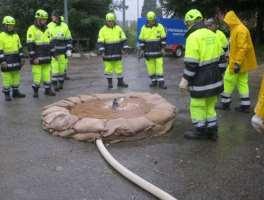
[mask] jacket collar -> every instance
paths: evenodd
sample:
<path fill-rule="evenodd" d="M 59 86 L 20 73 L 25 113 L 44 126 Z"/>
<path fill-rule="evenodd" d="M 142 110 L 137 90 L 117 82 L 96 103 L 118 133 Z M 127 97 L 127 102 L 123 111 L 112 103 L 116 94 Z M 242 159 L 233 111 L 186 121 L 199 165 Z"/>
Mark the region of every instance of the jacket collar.
<path fill-rule="evenodd" d="M 157 20 L 154 25 L 153 23 L 152 27 L 147 21 L 146 26 L 147 27 L 149 28 L 156 27 L 158 26 Z"/>
<path fill-rule="evenodd" d="M 187 38 L 189 35 L 197 30 L 204 28 L 207 28 L 204 23 L 203 21 L 200 21 L 196 23 L 191 26 L 185 34 L 185 38 Z"/>
<path fill-rule="evenodd" d="M 47 29 L 47 25 L 40 26 L 40 25 L 35 21 L 34 25 L 43 32 Z"/>
<path fill-rule="evenodd" d="M 109 28 L 113 28 L 112 29 L 116 27 L 116 23 L 114 23 L 113 27 L 108 26 L 107 22 L 106 24 L 105 22 L 105 26 Z"/>
<path fill-rule="evenodd" d="M 15 30 L 11 31 L 8 31 L 6 27 L 4 27 L 3 30 L 3 32 L 9 35 L 12 35 L 16 33 Z"/>

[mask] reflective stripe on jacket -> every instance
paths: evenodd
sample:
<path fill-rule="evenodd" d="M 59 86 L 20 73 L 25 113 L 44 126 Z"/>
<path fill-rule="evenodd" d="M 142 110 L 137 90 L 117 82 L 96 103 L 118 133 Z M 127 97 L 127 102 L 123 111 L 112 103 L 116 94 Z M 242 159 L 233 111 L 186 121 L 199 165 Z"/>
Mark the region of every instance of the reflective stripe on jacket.
<path fill-rule="evenodd" d="M 104 25 L 100 30 L 98 35 L 98 39 L 97 44 L 99 52 L 103 52 L 104 53 L 103 60 L 109 60 L 107 61 L 116 60 L 120 60 L 122 56 L 122 49 L 128 48 L 127 41 L 127 39 L 124 32 L 120 26 L 116 25 L 112 28 L 107 26 L 108 25 Z"/>
<path fill-rule="evenodd" d="M 224 53 L 215 33 L 210 30 L 206 28 L 202 22 L 200 22 L 191 27 L 186 34 L 187 39 L 186 40 L 185 59 L 184 57 L 185 66 L 184 73 L 183 77 L 189 82 L 189 90 L 192 98 L 201 98 L 208 97 L 220 94 L 223 90 L 222 71 L 219 65 L 220 58 Z"/>
<path fill-rule="evenodd" d="M 51 62 L 51 56 L 54 54 L 55 50 L 52 46 L 51 43 L 51 34 L 48 28 L 46 28 L 42 30 L 35 25 L 31 25 L 28 29 L 27 34 L 27 42 L 29 53 L 30 61 L 32 65 L 35 58 L 38 58 L 39 60 L 39 64 L 46 64 Z"/>
<path fill-rule="evenodd" d="M 20 70 L 21 68 L 21 58 L 25 57 L 24 56 L 21 44 L 20 39 L 17 33 L 11 33 L 1 32 L 0 35 L 0 63 L 5 62 L 7 62 L 7 68 L 2 68 L 0 69 L 4 72 Z"/>
<path fill-rule="evenodd" d="M 71 50 L 72 48 L 71 39 L 71 34 L 67 24 L 63 22 L 62 22 L 59 24 L 53 23 L 55 22 L 50 22 L 48 25 L 51 35 L 51 42 L 55 49 L 55 55 L 58 55 L 65 54 L 67 50 Z"/>
<path fill-rule="evenodd" d="M 143 26 L 140 32 L 139 39 L 140 47 L 144 49 L 144 54 L 146 58 L 155 58 L 163 56 L 161 51 L 163 46 L 164 47 L 166 44 L 166 33 L 164 27 L 160 24 L 158 23 L 153 26 L 145 25 Z"/>

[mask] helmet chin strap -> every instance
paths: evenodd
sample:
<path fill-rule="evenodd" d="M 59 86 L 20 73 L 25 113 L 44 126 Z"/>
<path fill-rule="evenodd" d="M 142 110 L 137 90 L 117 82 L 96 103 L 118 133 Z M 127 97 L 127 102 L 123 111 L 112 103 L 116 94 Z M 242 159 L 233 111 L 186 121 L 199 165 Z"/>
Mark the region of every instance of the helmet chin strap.
<path fill-rule="evenodd" d="M 4 32 L 8 33 L 9 34 L 13 34 L 15 32 L 14 29 L 10 31 L 9 32 L 8 28 L 6 24 L 4 27 Z"/>

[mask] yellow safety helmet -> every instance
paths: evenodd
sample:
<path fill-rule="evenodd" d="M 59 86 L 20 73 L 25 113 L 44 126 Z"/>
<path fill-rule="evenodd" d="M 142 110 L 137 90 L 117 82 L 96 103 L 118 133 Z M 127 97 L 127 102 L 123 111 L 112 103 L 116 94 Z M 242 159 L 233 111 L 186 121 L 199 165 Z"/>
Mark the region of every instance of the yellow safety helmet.
<path fill-rule="evenodd" d="M 48 13 L 44 10 L 41 9 L 37 10 L 35 14 L 35 18 L 40 19 L 48 19 Z"/>
<path fill-rule="evenodd" d="M 198 19 L 203 19 L 203 17 L 200 11 L 196 9 L 192 9 L 190 10 L 185 14 L 185 18 L 184 21 L 186 22 L 190 22 L 194 21 Z"/>
<path fill-rule="evenodd" d="M 5 16 L 3 19 L 2 24 L 7 25 L 15 25 L 16 23 L 15 19 L 13 17 L 9 16 Z"/>
<path fill-rule="evenodd" d="M 156 19 L 156 15 L 153 11 L 149 11 L 147 14 L 147 20 L 152 21 Z"/>
<path fill-rule="evenodd" d="M 116 19 L 116 17 L 114 13 L 108 13 L 106 16 L 106 21 L 115 21 Z"/>

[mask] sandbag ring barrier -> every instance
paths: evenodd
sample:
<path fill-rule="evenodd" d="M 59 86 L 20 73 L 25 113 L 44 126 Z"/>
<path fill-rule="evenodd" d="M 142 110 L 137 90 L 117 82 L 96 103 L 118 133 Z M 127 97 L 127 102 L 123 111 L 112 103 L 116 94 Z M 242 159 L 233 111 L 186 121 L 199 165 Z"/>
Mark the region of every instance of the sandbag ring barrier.
<path fill-rule="evenodd" d="M 43 129 L 56 136 L 71 138 L 82 141 L 94 142 L 96 139 L 101 138 L 106 141 L 125 141 L 145 138 L 146 137 L 158 136 L 164 134 L 171 129 L 176 114 L 175 107 L 158 94 L 142 93 L 133 93 L 121 94 L 117 93 L 115 94 L 104 94 L 82 95 L 67 98 L 44 107 L 42 114 L 42 125 Z M 115 98 L 119 101 L 126 99 L 129 101 L 136 99 L 135 105 L 139 107 L 139 112 L 146 107 L 150 108 L 142 113 L 134 113 L 136 115 L 127 117 L 126 115 L 133 112 L 135 106 L 132 104 L 127 104 L 128 111 L 125 110 L 121 116 L 115 116 L 115 118 L 103 118 L 102 116 L 78 116 L 73 114 L 76 108 L 80 110 L 84 104 L 91 102 L 101 101 L 100 107 L 107 106 L 108 102 L 112 102 Z M 102 108 L 106 116 L 109 111 Z M 142 107 L 140 107 L 142 103 L 146 104 Z M 89 107 L 95 107 L 98 105 L 92 106 Z"/>
<path fill-rule="evenodd" d="M 77 97 L 71 97 L 60 101 L 45 107 L 42 113 L 42 124 L 43 128 L 55 136 L 68 137 L 83 141 L 95 141 L 99 151 L 103 157 L 112 167 L 129 180 L 161 200 L 178 200 L 166 192 L 135 174 L 122 165 L 108 152 L 103 143 L 103 139 L 113 141 L 113 140 L 124 141 L 131 139 L 129 138 L 138 139 L 143 137 L 163 135 L 171 129 L 176 114 L 175 111 L 175 107 L 169 103 L 158 94 L 142 93 L 130 93 L 126 94 L 107 94 L 81 95 Z M 90 101 L 100 101 L 101 105 L 106 104 L 106 110 L 111 107 L 113 119 L 109 119 L 109 116 L 105 118 L 100 117 L 100 119 L 89 117 L 95 113 L 88 113 L 88 116 L 75 115 L 71 113 L 78 113 L 78 107 L 74 111 L 74 107 L 79 104 L 83 105 Z M 122 111 L 122 105 L 118 108 L 118 103 L 124 102 L 125 99 L 130 99 L 134 100 L 134 104 L 128 103 L 126 104 L 127 110 L 123 110 L 126 112 L 133 112 L 133 107 L 137 107 L 142 110 L 133 114 L 134 118 L 129 115 L 122 116 L 114 112 Z M 136 101 L 146 103 L 143 105 L 150 109 L 146 109 L 135 103 Z M 107 105 L 112 102 L 112 105 Z M 142 114 L 142 116 L 137 115 Z"/>

